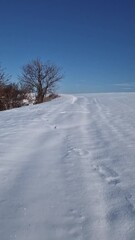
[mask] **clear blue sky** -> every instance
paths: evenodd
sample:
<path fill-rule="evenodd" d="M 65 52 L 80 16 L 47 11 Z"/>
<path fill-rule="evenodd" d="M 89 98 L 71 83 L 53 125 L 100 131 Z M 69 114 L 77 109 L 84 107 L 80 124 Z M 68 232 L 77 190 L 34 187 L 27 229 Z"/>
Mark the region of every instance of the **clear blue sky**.
<path fill-rule="evenodd" d="M 9 73 L 13 75 L 13 80 L 16 80 L 21 70 L 21 66 L 33 59 L 39 57 L 44 61 L 48 60 L 62 67 L 65 77 L 64 81 L 61 84 L 61 91 L 66 92 L 89 92 L 122 91 L 135 91 L 135 0 L 36 0 L 0 0 L 0 61 L 3 67 L 5 67 Z"/>

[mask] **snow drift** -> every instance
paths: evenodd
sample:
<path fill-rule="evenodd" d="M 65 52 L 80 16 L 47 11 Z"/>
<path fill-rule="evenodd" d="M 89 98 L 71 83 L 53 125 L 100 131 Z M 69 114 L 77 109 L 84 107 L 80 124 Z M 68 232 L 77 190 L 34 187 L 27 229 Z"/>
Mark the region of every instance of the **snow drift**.
<path fill-rule="evenodd" d="M 82 240 L 130 240 L 134 240 L 135 236 L 135 93 L 99 94 L 65 95 L 53 101 L 48 103 L 0 112 L 0 240 L 14 239 L 21 240 L 67 240 L 71 239 Z"/>

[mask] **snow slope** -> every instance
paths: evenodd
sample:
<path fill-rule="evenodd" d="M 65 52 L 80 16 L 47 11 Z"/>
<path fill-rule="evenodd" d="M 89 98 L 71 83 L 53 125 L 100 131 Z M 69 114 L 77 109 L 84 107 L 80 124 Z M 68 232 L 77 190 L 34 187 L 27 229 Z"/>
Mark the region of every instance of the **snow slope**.
<path fill-rule="evenodd" d="M 118 93 L 116 94 L 108 94 L 66 95 L 53 101 L 48 103 L 11 110 L 0 113 L 0 240 L 79 240 L 135 240 L 135 94 Z"/>

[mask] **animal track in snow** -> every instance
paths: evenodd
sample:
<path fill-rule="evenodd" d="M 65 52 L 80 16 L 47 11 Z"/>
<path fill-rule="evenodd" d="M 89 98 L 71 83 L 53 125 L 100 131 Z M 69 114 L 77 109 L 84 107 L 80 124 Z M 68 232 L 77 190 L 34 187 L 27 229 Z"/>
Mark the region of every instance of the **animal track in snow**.
<path fill-rule="evenodd" d="M 96 165 L 98 166 L 93 166 L 93 169 L 97 171 L 101 177 L 105 179 L 108 183 L 108 184 L 112 184 L 115 185 L 119 183 L 120 183 L 119 175 L 112 169 L 103 165 L 98 165 L 100 166 Z"/>

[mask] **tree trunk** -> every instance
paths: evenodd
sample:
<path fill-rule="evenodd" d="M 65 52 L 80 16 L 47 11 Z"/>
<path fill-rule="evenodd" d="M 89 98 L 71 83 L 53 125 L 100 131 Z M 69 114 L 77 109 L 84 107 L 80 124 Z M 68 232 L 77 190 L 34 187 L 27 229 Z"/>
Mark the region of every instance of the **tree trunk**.
<path fill-rule="evenodd" d="M 40 92 L 39 92 L 36 98 L 36 102 L 39 103 L 43 103 L 44 99 L 44 94 Z"/>

